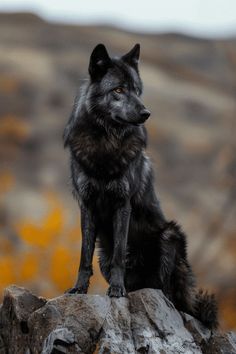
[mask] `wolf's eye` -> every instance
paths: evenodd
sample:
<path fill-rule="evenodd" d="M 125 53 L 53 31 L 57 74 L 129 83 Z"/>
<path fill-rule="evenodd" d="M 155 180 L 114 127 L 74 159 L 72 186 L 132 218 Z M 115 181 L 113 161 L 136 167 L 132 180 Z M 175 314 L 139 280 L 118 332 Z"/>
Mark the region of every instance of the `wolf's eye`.
<path fill-rule="evenodd" d="M 113 90 L 114 91 L 119 94 L 124 93 L 124 89 L 122 87 L 118 87 Z"/>

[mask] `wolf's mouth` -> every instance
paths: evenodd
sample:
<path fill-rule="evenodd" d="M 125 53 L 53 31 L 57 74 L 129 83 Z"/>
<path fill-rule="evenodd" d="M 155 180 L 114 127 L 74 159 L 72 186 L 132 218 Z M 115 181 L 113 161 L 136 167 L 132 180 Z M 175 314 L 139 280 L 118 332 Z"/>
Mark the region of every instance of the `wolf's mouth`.
<path fill-rule="evenodd" d="M 144 123 L 142 122 L 133 122 L 122 119 L 121 117 L 116 115 L 115 117 L 114 117 L 116 121 L 122 124 L 131 125 L 138 126 Z"/>

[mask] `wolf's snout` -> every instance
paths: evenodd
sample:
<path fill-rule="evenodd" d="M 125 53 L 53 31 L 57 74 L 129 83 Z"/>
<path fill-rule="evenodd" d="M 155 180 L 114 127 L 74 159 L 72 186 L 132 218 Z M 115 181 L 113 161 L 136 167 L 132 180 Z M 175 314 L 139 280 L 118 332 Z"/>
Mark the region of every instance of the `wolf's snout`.
<path fill-rule="evenodd" d="M 140 113 L 140 115 L 143 121 L 147 120 L 149 118 L 150 114 L 151 114 L 149 110 L 145 109 L 142 109 Z"/>

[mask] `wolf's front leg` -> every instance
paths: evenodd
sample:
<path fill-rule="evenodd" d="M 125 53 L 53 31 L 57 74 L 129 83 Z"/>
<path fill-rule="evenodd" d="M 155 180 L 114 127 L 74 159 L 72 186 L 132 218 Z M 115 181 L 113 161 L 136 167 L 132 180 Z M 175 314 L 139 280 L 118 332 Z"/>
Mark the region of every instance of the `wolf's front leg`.
<path fill-rule="evenodd" d="M 77 281 L 74 287 L 67 292 L 72 293 L 87 293 L 89 285 L 89 279 L 93 273 L 92 264 L 93 255 L 94 251 L 96 238 L 95 225 L 94 216 L 91 209 L 83 205 L 81 207 L 81 220 L 82 240 L 82 244 L 80 264 Z"/>
<path fill-rule="evenodd" d="M 130 203 L 128 200 L 123 206 L 118 208 L 115 212 L 113 220 L 113 254 L 111 263 L 110 274 L 109 286 L 107 294 L 111 297 L 118 297 L 125 296 L 126 292 L 124 283 L 126 252 L 129 224 L 131 209 Z"/>

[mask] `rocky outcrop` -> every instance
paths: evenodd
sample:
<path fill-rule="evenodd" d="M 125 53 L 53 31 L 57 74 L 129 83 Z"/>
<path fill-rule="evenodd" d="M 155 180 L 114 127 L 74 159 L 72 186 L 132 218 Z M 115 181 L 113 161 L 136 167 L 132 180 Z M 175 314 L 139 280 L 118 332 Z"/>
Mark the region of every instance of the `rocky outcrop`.
<path fill-rule="evenodd" d="M 5 294 L 0 313 L 0 354 L 12 353 L 33 354 L 40 353 L 44 354 L 69 353 L 103 353 L 122 354 L 147 353 L 151 354 L 158 353 L 162 354 L 173 353 L 191 353 L 222 354 L 236 353 L 236 335 L 232 333 L 222 334 L 216 332 L 212 333 L 193 317 L 178 312 L 173 305 L 163 294 L 160 290 L 146 289 L 130 293 L 127 298 L 112 298 L 95 295 L 72 295 L 66 294 L 50 300 L 44 299 L 31 294 L 28 290 L 14 286 L 5 289 Z"/>

